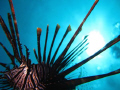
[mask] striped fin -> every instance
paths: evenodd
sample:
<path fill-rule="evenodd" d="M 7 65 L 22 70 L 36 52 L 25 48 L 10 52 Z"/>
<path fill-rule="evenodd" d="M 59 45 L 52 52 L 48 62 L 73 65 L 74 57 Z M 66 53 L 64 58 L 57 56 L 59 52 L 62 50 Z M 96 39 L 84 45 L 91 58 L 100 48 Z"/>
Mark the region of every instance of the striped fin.
<path fill-rule="evenodd" d="M 38 62 L 39 62 L 38 59 L 38 57 L 35 49 L 33 49 L 35 56 Z"/>
<path fill-rule="evenodd" d="M 40 38 L 42 30 L 41 28 L 37 28 L 37 39 L 38 51 L 38 61 L 40 64 L 42 59 L 41 54 L 41 50 L 40 47 L 41 49 L 40 44 Z"/>
<path fill-rule="evenodd" d="M 10 70 L 10 66 L 6 66 L 8 65 L 0 62 L 0 65 L 6 68 L 6 70 Z"/>
<path fill-rule="evenodd" d="M 20 57 L 18 51 L 18 47 L 16 41 L 16 36 L 14 30 L 13 24 L 12 23 L 12 19 L 10 13 L 8 13 L 8 16 L 9 24 L 11 32 L 12 40 L 11 40 L 13 45 L 12 45 L 15 58 L 20 62 L 21 62 L 20 59 Z"/>
<path fill-rule="evenodd" d="M 31 59 L 30 61 L 29 56 L 30 52 L 27 51 L 29 50 L 26 45 L 24 45 L 26 49 L 26 58 L 27 66 L 30 67 L 31 65 Z"/>
<path fill-rule="evenodd" d="M 46 51 L 47 41 L 48 37 L 49 25 L 47 25 L 46 36 L 44 48 L 43 57 L 43 62 L 46 63 Z"/>
<path fill-rule="evenodd" d="M 15 15 L 15 13 L 12 0 L 9 0 L 10 7 L 12 12 L 12 15 L 14 23 L 15 31 L 17 39 L 18 46 L 21 58 L 22 59 L 20 60 L 25 60 L 23 55 L 22 48 L 20 42 L 19 36 L 17 23 Z M 23 62 L 24 62 L 25 61 L 23 61 Z"/>
<path fill-rule="evenodd" d="M 11 45 L 14 47 L 13 43 L 12 42 L 12 37 L 4 21 L 0 15 L 0 23 L 8 39 Z"/>
<path fill-rule="evenodd" d="M 120 69 L 113 71 L 106 74 L 98 75 L 86 77 L 76 79 L 68 80 L 65 82 L 61 82 L 64 84 L 68 86 L 68 87 L 75 86 L 89 82 L 95 80 L 109 76 L 114 75 L 120 73 Z"/>
<path fill-rule="evenodd" d="M 0 44 L 3 48 L 11 60 L 13 65 L 16 66 L 14 59 L 14 56 L 8 51 L 4 45 L 0 42 Z"/>
<path fill-rule="evenodd" d="M 48 67 L 50 63 L 51 53 L 52 49 L 56 36 L 60 27 L 59 24 L 57 24 L 54 35 L 50 49 L 47 60 L 47 63 Z"/>
<path fill-rule="evenodd" d="M 120 41 L 120 34 L 119 36 L 112 40 L 104 46 L 104 47 L 94 54 L 82 61 L 68 69 L 64 71 L 59 74 L 61 76 L 65 76 L 76 69 L 89 61 L 93 58 L 101 53 L 116 43 Z"/>
<path fill-rule="evenodd" d="M 63 59 L 63 63 L 62 61 L 59 67 L 58 66 L 57 72 L 60 72 L 58 71 L 63 70 L 69 65 L 79 56 L 84 52 L 87 48 L 88 43 L 86 43 L 87 39 L 85 40 L 84 40 L 77 45 L 74 49 L 70 51 L 71 52 L 67 54 L 69 55 L 66 55 Z M 84 46 L 84 44 L 85 44 L 85 45 Z"/>
<path fill-rule="evenodd" d="M 55 60 L 56 55 L 63 41 L 67 35 L 70 30 L 71 32 L 71 26 L 69 25 L 63 37 L 56 50 L 54 54 L 54 55 L 51 60 L 50 65 L 54 65 L 53 64 Z"/>
<path fill-rule="evenodd" d="M 88 35 L 86 35 L 84 39 L 76 46 L 66 55 L 63 57 L 65 58 L 69 56 L 74 54 L 79 48 L 83 46 L 83 44 L 85 44 L 86 43 L 88 39 L 87 40 Z"/>
<path fill-rule="evenodd" d="M 55 62 L 52 67 L 52 70 L 51 75 L 53 75 L 53 74 L 58 67 L 62 61 L 63 56 L 64 57 L 72 43 L 76 37 L 82 29 L 82 27 L 87 18 L 90 14 L 91 12 L 94 8 L 98 2 L 98 0 L 95 0 L 94 4 L 92 6 L 87 14 L 78 28 L 74 34 L 70 41 L 67 45 L 65 49 L 64 49 L 62 53 Z"/>
<path fill-rule="evenodd" d="M 4 22 L 4 21 L 0 15 L 0 23 L 9 41 L 13 49 L 15 55 L 15 53 L 17 54 L 15 56 L 11 55 L 9 51 L 8 53 L 8 50 L 4 47 L 2 43 L 0 43 L 0 44 L 6 52 L 11 59 L 12 60 L 12 64 L 15 65 L 14 61 L 14 57 L 16 56 L 16 58 L 19 62 L 20 64 L 21 62 L 19 55 L 16 51 L 17 50 L 14 43 L 12 36 L 9 31 L 5 23 Z M 11 20 L 9 20 L 10 23 L 8 24 L 11 24 Z M 10 19 L 10 16 L 7 17 Z M 11 27 L 12 29 L 12 26 Z"/>

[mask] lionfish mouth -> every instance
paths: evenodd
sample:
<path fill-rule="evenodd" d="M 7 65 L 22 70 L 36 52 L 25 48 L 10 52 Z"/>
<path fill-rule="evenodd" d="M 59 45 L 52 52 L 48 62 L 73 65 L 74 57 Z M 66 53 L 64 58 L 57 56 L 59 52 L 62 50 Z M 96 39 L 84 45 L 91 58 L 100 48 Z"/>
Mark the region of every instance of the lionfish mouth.
<path fill-rule="evenodd" d="M 66 30 L 66 31 L 53 56 L 54 57 L 51 57 L 51 53 L 56 36 L 60 28 L 59 24 L 57 24 L 51 46 L 50 45 L 50 50 L 48 55 L 46 59 L 46 50 L 48 35 L 49 25 L 47 25 L 46 34 L 45 44 L 44 49 L 43 55 L 41 55 L 40 40 L 41 33 L 42 29 L 41 28 L 37 28 L 37 41 L 38 53 L 34 48 L 34 52 L 37 62 L 38 60 L 38 64 L 31 64 L 31 60 L 29 58 L 29 54 L 27 46 L 25 46 L 26 50 L 26 55 L 23 55 L 22 48 L 19 37 L 18 29 L 16 20 L 15 13 L 13 5 L 12 0 L 9 0 L 10 7 L 12 12 L 12 18 L 9 12 L 8 14 L 8 18 L 9 22 L 10 30 L 9 30 L 1 16 L 0 17 L 0 23 L 13 49 L 13 55 L 8 51 L 4 45 L 0 42 L 0 44 L 3 48 L 11 60 L 11 63 L 13 66 L 12 70 L 7 64 L 3 63 L 0 63 L 0 65 L 6 68 L 6 70 L 0 72 L 0 84 L 3 86 L 0 86 L 1 89 L 9 89 L 14 88 L 12 89 L 27 90 L 70 90 L 75 89 L 76 86 L 81 84 L 85 83 L 98 79 L 112 75 L 120 73 L 120 69 L 110 72 L 105 74 L 92 76 L 80 78 L 72 79 L 67 80 L 65 77 L 67 75 L 89 61 L 93 58 L 98 55 L 105 50 L 119 41 L 120 41 L 120 35 L 116 38 L 112 40 L 101 49 L 97 52 L 91 56 L 80 62 L 76 64 L 71 67 L 66 69 L 66 67 L 74 61 L 81 53 L 87 49 L 88 42 L 86 45 L 87 37 L 87 36 L 75 47 L 67 54 L 67 52 L 74 40 L 79 33 L 82 29 L 82 27 L 87 18 L 98 2 L 98 0 L 96 0 L 91 8 L 74 34 L 67 45 L 63 51 L 58 57 L 59 58 L 55 59 L 58 51 L 62 43 L 69 31 L 71 31 L 71 27 L 70 24 Z M 15 61 L 16 59 L 19 63 L 19 67 L 18 65 Z M 14 22 L 12 22 L 12 19 L 13 19 Z"/>

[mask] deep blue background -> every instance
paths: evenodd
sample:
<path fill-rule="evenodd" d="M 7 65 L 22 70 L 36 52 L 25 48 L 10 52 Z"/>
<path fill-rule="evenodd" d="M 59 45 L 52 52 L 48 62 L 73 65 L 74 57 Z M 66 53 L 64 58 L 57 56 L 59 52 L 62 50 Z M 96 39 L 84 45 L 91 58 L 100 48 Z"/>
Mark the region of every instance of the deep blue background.
<path fill-rule="evenodd" d="M 33 47 L 37 50 L 36 29 L 38 27 L 42 28 L 41 43 L 41 51 L 43 51 L 46 29 L 48 23 L 49 25 L 49 36 L 47 50 L 49 50 L 49 49 L 56 25 L 59 24 L 61 27 L 58 33 L 54 46 L 53 52 L 54 52 L 65 31 L 69 24 L 71 25 L 72 30 L 67 37 L 63 43 L 58 54 L 59 55 L 65 47 L 77 28 L 80 24 L 87 13 L 94 2 L 96 0 L 33 0 L 13 0 L 14 7 L 19 30 L 20 40 L 22 44 L 23 45 L 27 45 L 29 49 L 30 53 L 30 59 L 31 59 L 33 63 L 37 63 L 33 51 Z M 85 23 L 82 28 L 82 32 L 78 35 L 71 47 L 70 49 L 71 49 L 78 43 L 79 43 L 83 36 L 86 35 L 95 30 L 99 32 L 102 36 L 104 38 L 104 42 L 106 43 L 113 39 L 115 37 L 120 33 L 119 29 L 120 15 L 120 0 L 99 0 L 98 4 L 97 5 L 90 15 Z M 116 54 L 120 53 L 119 48 L 119 43 L 115 45 L 118 49 L 117 50 L 112 48 L 109 49 L 104 52 L 98 57 L 95 58 L 78 69 L 70 75 L 67 77 L 71 77 L 74 78 L 86 76 L 95 75 L 106 73 L 117 69 L 120 68 L 120 58 L 115 55 Z M 79 90 L 104 90 L 102 89 L 111 90 L 119 90 L 120 88 L 120 74 L 112 76 L 106 78 L 90 82 L 90 83 L 85 84 L 78 86 Z M 10 8 L 8 1 L 9 0 L 0 0 L 0 14 L 3 18 L 8 27 L 8 23 L 7 14 L 8 12 L 11 13 Z M 12 53 L 12 49 L 3 31 L 1 25 L 0 28 L 0 42 L 1 42 L 6 46 L 8 50 Z M 3 62 L 10 63 L 10 61 L 3 49 L 0 46 L 0 62 Z M 76 63 L 80 61 L 89 56 L 85 51 L 75 62 Z M 21 47 L 23 47 L 24 54 L 25 52 L 24 46 Z M 4 70 L 1 66 L 0 70 Z"/>

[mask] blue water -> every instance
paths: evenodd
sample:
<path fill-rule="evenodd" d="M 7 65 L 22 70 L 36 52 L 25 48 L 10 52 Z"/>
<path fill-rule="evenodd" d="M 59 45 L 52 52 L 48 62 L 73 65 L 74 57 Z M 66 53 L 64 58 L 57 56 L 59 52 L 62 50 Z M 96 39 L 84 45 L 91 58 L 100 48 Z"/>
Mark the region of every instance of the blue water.
<path fill-rule="evenodd" d="M 30 54 L 30 59 L 31 59 L 33 63 L 37 63 L 33 52 L 33 48 L 37 49 L 36 29 L 38 27 L 42 28 L 41 41 L 41 51 L 43 51 L 45 36 L 47 24 L 49 24 L 49 34 L 48 39 L 47 54 L 49 49 L 56 25 L 59 24 L 61 28 L 60 29 L 56 38 L 54 46 L 53 51 L 54 52 L 62 37 L 62 36 L 70 23 L 72 30 L 64 41 L 57 56 L 61 53 L 78 27 L 87 13 L 94 2 L 96 0 L 33 0 L 13 0 L 14 7 L 19 30 L 20 40 L 21 41 L 24 53 L 25 55 L 25 49 L 23 45 L 25 45 L 29 48 Z M 94 51 L 95 47 L 101 44 L 100 48 L 106 44 L 108 42 L 120 34 L 120 1 L 118 0 L 99 0 L 99 1 L 95 8 L 90 15 L 86 21 L 82 28 L 82 32 L 78 35 L 71 47 L 70 49 L 72 49 L 76 44 L 80 42 L 85 35 L 89 35 L 92 32 L 98 33 L 99 35 L 95 37 L 92 40 L 95 38 L 99 39 L 97 40 L 97 44 L 90 44 L 93 45 L 87 49 L 91 48 L 90 50 L 85 52 L 79 57 L 76 60 L 73 64 L 77 63 L 91 55 L 91 51 L 93 51 Z M 120 54 L 119 56 L 120 50 L 119 45 L 120 43 L 116 43 L 112 48 L 110 48 L 101 54 L 72 73 L 73 77 L 71 78 L 75 78 L 87 76 L 102 74 L 118 69 L 120 65 Z M 112 76 L 101 79 L 84 84 L 77 87 L 75 88 L 78 90 L 120 90 L 120 74 L 119 74 Z M 9 11 L 11 14 L 10 7 L 8 1 L 9 0 L 0 0 L 0 14 L 3 18 L 8 27 L 8 23 L 7 14 Z M 0 28 L 0 42 L 1 42 L 6 46 L 8 50 L 12 53 L 12 49 L 3 31 L 1 25 Z M 10 63 L 10 60 L 2 48 L 0 46 L 0 62 Z M 96 41 L 88 41 L 91 43 L 96 42 Z M 0 70 L 4 70 L 4 68 L 0 67 Z M 100 38 L 97 38 L 98 36 L 100 35 Z M 101 39 L 102 36 L 102 41 Z M 99 49 L 98 47 L 97 50 Z"/>

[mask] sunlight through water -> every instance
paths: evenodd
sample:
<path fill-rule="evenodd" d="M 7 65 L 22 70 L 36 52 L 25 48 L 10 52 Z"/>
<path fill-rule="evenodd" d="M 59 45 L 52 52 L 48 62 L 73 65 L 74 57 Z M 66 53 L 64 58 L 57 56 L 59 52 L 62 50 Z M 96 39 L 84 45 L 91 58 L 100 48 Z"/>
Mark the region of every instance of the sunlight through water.
<path fill-rule="evenodd" d="M 92 55 L 105 45 L 105 42 L 103 37 L 98 30 L 94 30 L 90 32 L 88 37 L 88 41 L 89 43 L 87 51 L 86 51 L 89 56 Z"/>

